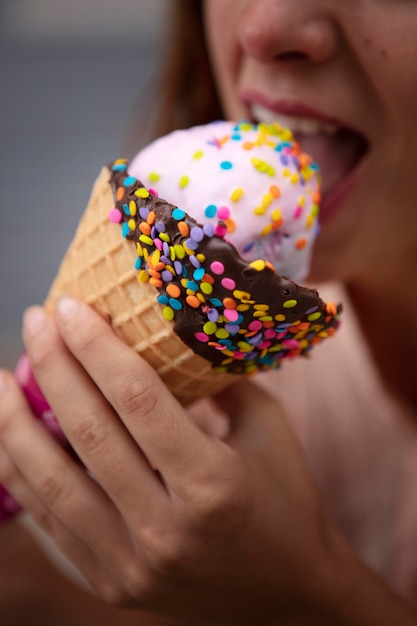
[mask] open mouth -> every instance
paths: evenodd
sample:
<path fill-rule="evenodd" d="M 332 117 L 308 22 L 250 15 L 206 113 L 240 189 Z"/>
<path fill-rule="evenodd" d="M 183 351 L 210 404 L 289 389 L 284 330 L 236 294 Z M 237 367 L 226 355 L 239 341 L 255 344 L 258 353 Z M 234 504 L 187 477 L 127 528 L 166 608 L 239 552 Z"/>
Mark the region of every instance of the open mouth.
<path fill-rule="evenodd" d="M 322 191 L 323 201 L 321 214 L 323 219 L 332 211 L 334 203 L 332 199 L 344 197 L 355 181 L 370 147 L 366 137 L 354 130 L 333 123 L 329 123 L 312 117 L 287 115 L 279 114 L 259 104 L 253 104 L 250 109 L 252 121 L 256 123 L 261 122 L 269 123 L 276 122 L 290 129 L 295 139 L 306 153 L 310 154 L 319 166 L 322 179 Z"/>

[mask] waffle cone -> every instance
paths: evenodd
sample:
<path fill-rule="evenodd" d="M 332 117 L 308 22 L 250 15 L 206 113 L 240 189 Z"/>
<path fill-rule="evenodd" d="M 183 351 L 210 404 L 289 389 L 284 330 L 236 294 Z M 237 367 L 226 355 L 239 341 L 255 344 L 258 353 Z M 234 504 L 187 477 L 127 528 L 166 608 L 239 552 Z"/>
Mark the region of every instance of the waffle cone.
<path fill-rule="evenodd" d="M 234 381 L 236 377 L 230 374 L 220 374 L 213 370 L 211 363 L 197 355 L 183 343 L 174 331 L 173 324 L 162 316 L 162 306 L 157 302 L 158 290 L 148 283 L 139 283 L 134 266 L 137 254 L 134 244 L 122 237 L 120 228 L 109 220 L 108 215 L 114 204 L 113 194 L 109 182 L 110 174 L 108 168 L 103 168 L 93 187 L 91 197 L 45 302 L 48 312 L 53 313 L 56 299 L 63 295 L 71 295 L 81 299 L 91 305 L 101 314 L 108 319 L 117 335 L 138 353 L 153 367 L 176 398 L 185 405 L 201 397 L 215 393 Z"/>

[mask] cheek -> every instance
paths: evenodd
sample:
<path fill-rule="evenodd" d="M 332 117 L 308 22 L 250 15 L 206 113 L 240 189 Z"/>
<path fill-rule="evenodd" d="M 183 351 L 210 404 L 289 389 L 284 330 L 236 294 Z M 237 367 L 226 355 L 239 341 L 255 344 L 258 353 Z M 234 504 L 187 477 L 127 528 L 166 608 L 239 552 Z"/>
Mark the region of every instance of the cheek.
<path fill-rule="evenodd" d="M 237 75 L 239 63 L 238 26 L 239 12 L 237 8 L 244 4 L 244 0 L 205 0 L 204 5 L 204 18 L 207 44 L 214 74 L 221 98 L 226 106 L 230 105 L 230 101 L 232 97 L 234 82 Z"/>
<path fill-rule="evenodd" d="M 416 119 L 417 95 L 417 82 L 415 78 L 417 74 L 417 2 L 413 1 L 391 0 L 391 2 L 365 2 L 355 29 L 352 22 L 350 30 L 351 45 L 366 75 L 369 84 L 392 120 L 401 126 L 403 116 L 407 116 L 407 124 Z"/>

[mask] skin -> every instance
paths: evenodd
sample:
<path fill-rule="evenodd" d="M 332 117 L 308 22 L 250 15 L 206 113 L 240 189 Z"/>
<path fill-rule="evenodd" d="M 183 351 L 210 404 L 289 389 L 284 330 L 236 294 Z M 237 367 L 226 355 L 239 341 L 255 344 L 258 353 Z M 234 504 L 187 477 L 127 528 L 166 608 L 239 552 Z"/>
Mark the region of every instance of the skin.
<path fill-rule="evenodd" d="M 303 624 L 417 624 L 416 615 L 359 561 L 328 514 L 323 500 L 344 497 L 324 481 L 318 494 L 301 446 L 277 401 L 246 381 L 210 403 L 194 408 L 192 415 L 179 407 L 150 368 L 116 338 L 106 323 L 84 304 L 63 298 L 53 320 L 37 307 L 25 314 L 24 341 L 34 373 L 64 431 L 94 480 L 60 450 L 34 419 L 11 374 L 3 372 L 0 377 L 0 480 L 79 568 L 106 602 L 152 612 L 171 623 L 184 625 Z M 396 274 L 415 285 L 415 264 L 410 263 L 416 229 L 409 226 L 416 218 L 411 211 L 413 153 L 417 91 L 410 77 L 415 59 L 417 8 L 411 2 L 300 0 L 206 0 L 205 13 L 213 62 L 226 112 L 233 117 L 245 117 L 245 108 L 238 96 L 242 85 L 276 92 L 275 97 L 296 98 L 331 115 L 336 115 L 367 135 L 372 146 L 365 173 L 338 213 L 323 229 L 317 251 L 313 279 L 343 278 L 360 310 L 363 324 L 373 320 L 368 337 L 380 372 L 388 378 L 396 394 L 415 409 L 410 374 L 415 348 L 416 321 L 406 324 L 407 341 L 400 342 L 401 326 L 395 337 L 402 349 L 402 361 L 391 375 L 385 355 L 390 353 L 385 324 L 396 322 L 385 302 L 385 282 L 395 273 L 390 299 L 398 297 L 416 320 L 417 308 Z M 408 463 L 399 506 L 405 519 L 416 466 Z M 398 448 L 398 458 L 412 459 L 416 438 L 413 424 Z M 330 480 L 339 462 L 328 449 Z M 381 444 L 381 454 L 392 438 L 390 432 Z M 395 194 L 398 188 L 405 190 L 400 204 Z"/>

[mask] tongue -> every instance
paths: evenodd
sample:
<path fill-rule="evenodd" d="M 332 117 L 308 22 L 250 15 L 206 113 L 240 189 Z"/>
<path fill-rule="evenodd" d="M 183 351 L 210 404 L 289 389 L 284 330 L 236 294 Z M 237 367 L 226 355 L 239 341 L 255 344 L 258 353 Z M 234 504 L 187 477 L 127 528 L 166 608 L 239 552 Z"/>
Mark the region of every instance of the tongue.
<path fill-rule="evenodd" d="M 295 133 L 295 138 L 300 144 L 304 152 L 309 153 L 319 165 L 322 178 L 322 192 L 325 193 L 339 184 L 356 163 L 360 157 L 364 150 L 363 142 L 358 134 L 343 130 L 333 135 L 329 135 L 322 133 L 311 135 L 300 133 Z"/>

